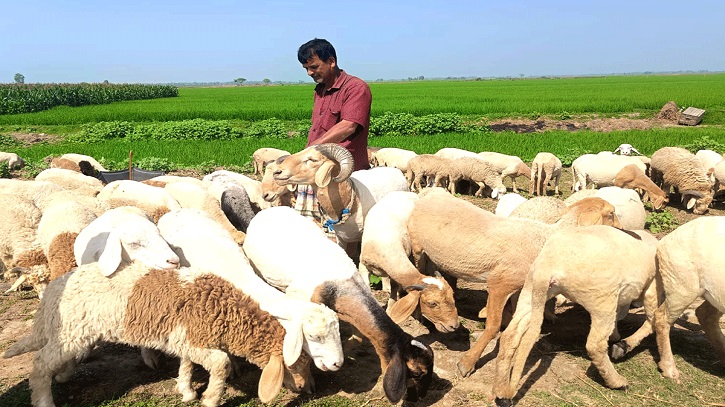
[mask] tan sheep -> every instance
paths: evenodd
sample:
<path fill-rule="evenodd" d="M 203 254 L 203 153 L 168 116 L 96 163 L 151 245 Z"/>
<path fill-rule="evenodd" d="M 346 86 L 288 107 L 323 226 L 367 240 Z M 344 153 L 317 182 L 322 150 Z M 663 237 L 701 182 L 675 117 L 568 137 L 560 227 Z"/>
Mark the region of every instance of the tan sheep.
<path fill-rule="evenodd" d="M 527 357 L 539 337 L 546 300 L 561 294 L 583 306 L 591 316 L 591 327 L 587 339 L 586 348 L 594 366 L 598 369 L 607 387 L 618 389 L 627 387 L 627 380 L 615 370 L 607 354 L 608 340 L 615 330 L 617 320 L 627 315 L 631 302 L 640 298 L 654 280 L 656 268 L 655 264 L 656 238 L 644 231 L 626 232 L 604 226 L 590 226 L 562 230 L 549 237 L 532 265 L 521 293 L 513 319 L 501 336 L 497 358 L 493 392 L 498 405 L 510 405 L 518 387 Z M 578 256 L 561 257 L 562 248 L 576 248 Z"/>
<path fill-rule="evenodd" d="M 491 165 L 493 169 L 499 173 L 502 179 L 507 178 L 511 178 L 513 192 L 518 193 L 518 190 L 516 186 L 516 178 L 522 176 L 531 179 L 532 177 L 532 171 L 530 167 L 526 165 L 520 157 L 516 156 L 508 155 L 496 152 L 481 152 L 477 154 Z"/>
<path fill-rule="evenodd" d="M 252 155 L 252 159 L 254 174 L 256 176 L 261 176 L 264 172 L 266 165 L 271 162 L 276 161 L 279 157 L 292 154 L 289 151 L 283 150 L 275 148 L 267 147 L 263 147 L 254 151 Z"/>
<path fill-rule="evenodd" d="M 627 165 L 620 170 L 615 177 L 614 182 L 614 186 L 625 188 L 645 191 L 646 195 L 651 202 L 654 210 L 661 210 L 669 201 L 669 197 L 648 177 L 645 174 L 640 168 L 635 165 Z"/>
<path fill-rule="evenodd" d="M 546 195 L 546 189 L 550 181 L 554 181 L 555 190 L 554 191 L 555 195 L 559 195 L 559 184 L 562 168 L 562 163 L 560 159 L 553 154 L 548 152 L 539 152 L 532 161 L 531 170 L 531 174 L 530 193 L 534 195 Z"/>
<path fill-rule="evenodd" d="M 500 217 L 442 191 L 433 191 L 420 197 L 409 217 L 407 225 L 411 241 L 413 257 L 420 271 L 425 271 L 428 259 L 444 274 L 470 281 L 488 283 L 487 324 L 483 334 L 462 357 L 458 364 L 459 372 L 464 376 L 471 374 L 485 347 L 499 332 L 504 307 L 508 299 L 522 288 L 529 269 L 548 237 L 557 230 L 575 225 L 602 224 L 620 226 L 612 205 L 599 198 L 590 198 L 571 206 L 561 219 L 554 226 L 526 219 Z M 466 256 L 459 255 L 461 248 L 466 248 Z"/>

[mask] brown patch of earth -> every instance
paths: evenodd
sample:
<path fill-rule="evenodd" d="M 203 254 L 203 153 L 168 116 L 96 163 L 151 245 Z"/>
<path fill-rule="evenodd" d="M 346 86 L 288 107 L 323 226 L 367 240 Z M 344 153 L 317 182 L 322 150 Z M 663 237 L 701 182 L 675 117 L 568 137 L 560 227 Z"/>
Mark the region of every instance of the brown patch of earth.
<path fill-rule="evenodd" d="M 612 118 L 567 119 L 561 120 L 549 118 L 539 118 L 534 120 L 528 119 L 504 119 L 491 122 L 489 125 L 492 131 L 512 131 L 516 133 L 533 133 L 554 130 L 563 130 L 567 131 L 588 130 L 606 132 L 622 130 L 645 130 L 659 128 L 676 126 L 677 122 L 672 120 L 655 118 L 649 119 L 639 118 L 637 114 L 631 114 L 626 117 Z"/>

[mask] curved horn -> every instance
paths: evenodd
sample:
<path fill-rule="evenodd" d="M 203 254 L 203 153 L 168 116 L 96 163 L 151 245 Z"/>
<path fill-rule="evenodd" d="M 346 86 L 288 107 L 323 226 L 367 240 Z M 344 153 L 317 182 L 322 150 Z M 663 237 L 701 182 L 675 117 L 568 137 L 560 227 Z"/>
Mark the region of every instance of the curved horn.
<path fill-rule="evenodd" d="M 345 148 L 333 143 L 328 143 L 315 146 L 315 147 L 321 154 L 330 159 L 335 161 L 339 164 L 340 168 L 339 174 L 332 180 L 335 182 L 341 182 L 349 178 L 354 168 L 354 161 L 351 153 Z"/>

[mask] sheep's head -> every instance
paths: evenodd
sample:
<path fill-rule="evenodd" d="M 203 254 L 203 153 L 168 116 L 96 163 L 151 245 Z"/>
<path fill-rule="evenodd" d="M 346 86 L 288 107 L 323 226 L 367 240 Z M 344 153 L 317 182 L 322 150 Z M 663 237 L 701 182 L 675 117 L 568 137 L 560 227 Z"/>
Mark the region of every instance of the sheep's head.
<path fill-rule="evenodd" d="M 337 371 L 343 364 L 344 360 L 344 356 L 340 338 L 339 325 L 339 320 L 337 315 L 334 311 L 323 305 L 311 303 L 303 313 L 302 328 L 305 340 L 303 348 L 312 358 L 319 369 L 323 371 Z"/>
<path fill-rule="evenodd" d="M 406 401 L 414 402 L 425 396 L 433 378 L 434 357 L 432 349 L 427 345 L 406 334 L 400 338 L 400 352 L 393 355 L 385 370 L 383 382 L 383 386 L 386 396 L 391 403 L 396 404 L 405 396 Z"/>
<path fill-rule="evenodd" d="M 281 198 L 289 194 L 296 189 L 296 184 L 281 184 L 275 181 L 274 174 L 279 168 L 279 164 L 290 156 L 286 155 L 279 158 L 275 161 L 270 162 L 266 165 L 261 184 L 262 196 L 265 201 L 270 202 L 279 202 Z"/>
<path fill-rule="evenodd" d="M 311 358 L 307 355 L 303 353 L 294 364 L 285 367 L 283 383 L 284 387 L 296 393 L 305 393 L 310 394 L 314 392 L 315 386 L 315 382 L 310 370 Z"/>
<path fill-rule="evenodd" d="M 440 273 L 436 272 L 436 277 L 426 277 L 422 279 L 423 284 L 418 284 L 406 287 L 407 295 L 398 301 L 390 308 L 389 313 L 391 318 L 395 323 L 399 324 L 412 314 L 419 305 L 421 313 L 424 317 L 434 324 L 437 330 L 441 332 L 451 332 L 458 328 L 459 324 L 458 316 L 453 295 L 453 290 Z"/>
<path fill-rule="evenodd" d="M 337 183 L 346 180 L 354 170 L 354 162 L 351 153 L 346 149 L 336 144 L 329 143 L 311 146 L 299 152 L 277 161 L 277 168 L 273 173 L 274 180 L 280 185 L 299 184 L 310 185 L 314 184 L 320 187 L 326 187 L 331 181 Z"/>
<path fill-rule="evenodd" d="M 707 213 L 709 209 L 709 206 L 713 199 L 713 194 L 703 194 L 702 192 L 694 190 L 684 190 L 680 191 L 682 202 L 685 203 L 686 209 L 692 209 L 693 214 L 701 215 Z"/>
<path fill-rule="evenodd" d="M 587 197 L 571 205 L 564 213 L 558 222 L 567 222 L 576 226 L 599 225 L 605 225 L 612 226 L 619 229 L 623 228 L 615 212 L 615 208 L 612 204 L 601 198 L 595 197 Z"/>

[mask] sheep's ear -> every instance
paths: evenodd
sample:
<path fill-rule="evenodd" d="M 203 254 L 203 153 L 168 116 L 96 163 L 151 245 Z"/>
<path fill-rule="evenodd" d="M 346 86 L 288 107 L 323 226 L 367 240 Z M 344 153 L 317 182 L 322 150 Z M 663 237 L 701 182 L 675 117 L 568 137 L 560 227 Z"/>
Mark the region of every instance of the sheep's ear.
<path fill-rule="evenodd" d="M 291 192 L 295 192 L 297 189 L 297 185 L 295 184 L 289 184 L 285 187 Z"/>
<path fill-rule="evenodd" d="M 599 211 L 589 210 L 582 213 L 578 216 L 577 223 L 578 226 L 584 226 L 601 224 L 602 222 L 601 214 Z"/>
<path fill-rule="evenodd" d="M 258 386 L 258 395 L 261 402 L 266 404 L 273 401 L 282 388 L 284 376 L 284 366 L 283 358 L 278 355 L 272 355 L 269 361 L 262 371 Z"/>
<path fill-rule="evenodd" d="M 688 200 L 686 205 L 686 209 L 690 210 L 691 209 L 695 206 L 697 198 L 693 196 L 690 196 Z"/>
<path fill-rule="evenodd" d="M 115 233 L 111 232 L 108 236 L 105 246 L 98 260 L 99 269 L 100 269 L 103 275 L 107 277 L 114 273 L 118 268 L 122 259 L 122 245 L 119 236 Z"/>
<path fill-rule="evenodd" d="M 498 195 L 498 190 L 496 188 L 492 188 L 491 197 L 491 198 L 496 199 Z"/>
<path fill-rule="evenodd" d="M 315 182 L 318 187 L 326 187 L 330 182 L 332 178 L 332 171 L 335 167 L 335 162 L 331 160 L 327 160 L 319 167 L 315 175 Z"/>
<path fill-rule="evenodd" d="M 387 312 L 395 324 L 399 324 L 406 320 L 415 310 L 418 307 L 420 299 L 420 291 L 413 291 L 394 303 Z"/>
<path fill-rule="evenodd" d="M 396 352 L 393 356 L 390 362 L 386 368 L 383 383 L 384 392 L 390 403 L 397 404 L 404 396 L 406 392 L 406 366 L 399 352 Z"/>
<path fill-rule="evenodd" d="M 302 328 L 302 320 L 287 320 L 284 325 L 285 331 L 285 335 L 283 343 L 283 356 L 285 365 L 292 366 L 299 358 L 302 351 L 304 335 Z"/>

